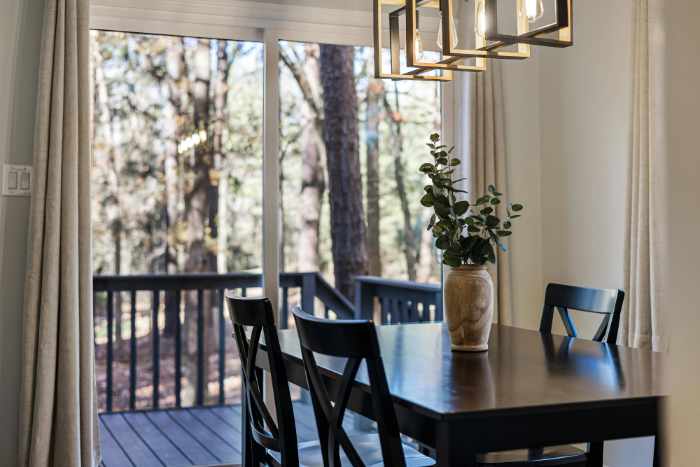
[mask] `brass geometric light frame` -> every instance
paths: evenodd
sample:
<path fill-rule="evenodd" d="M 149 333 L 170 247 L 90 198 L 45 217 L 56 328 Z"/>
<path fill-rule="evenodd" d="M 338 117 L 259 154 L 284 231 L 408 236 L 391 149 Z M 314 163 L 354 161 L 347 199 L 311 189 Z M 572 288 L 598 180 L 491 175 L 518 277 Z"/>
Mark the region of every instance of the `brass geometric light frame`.
<path fill-rule="evenodd" d="M 435 0 L 430 2 L 415 0 L 406 0 L 405 8 L 399 9 L 392 13 L 398 20 L 398 16 L 404 12 L 406 13 L 406 60 L 409 67 L 413 67 L 417 69 L 437 69 L 457 71 L 476 72 L 486 71 L 486 59 L 487 53 L 479 53 L 472 55 L 462 55 L 458 56 L 443 51 L 443 58 L 435 62 L 424 61 L 420 56 L 416 47 L 418 32 L 418 6 L 439 9 L 441 4 Z M 442 27 L 443 33 L 449 35 L 451 41 L 450 28 L 450 24 L 445 24 L 444 19 L 448 16 L 443 14 L 443 23 Z M 466 65 L 457 63 L 467 58 L 475 58 L 475 65 Z"/>
<path fill-rule="evenodd" d="M 487 27 L 483 38 L 476 34 L 475 49 L 459 49 L 453 42 L 452 35 L 449 28 L 454 14 L 453 0 L 440 0 L 440 7 L 442 14 L 443 51 L 445 55 L 456 57 L 480 57 L 496 59 L 509 59 L 520 60 L 529 58 L 531 54 L 530 45 L 513 41 L 505 41 L 498 39 L 491 39 L 488 35 L 488 26 L 490 25 L 486 8 L 489 0 L 473 0 L 475 12 L 475 22 L 479 14 L 480 6 L 484 8 L 484 12 L 487 16 L 486 21 Z M 529 25 L 526 17 L 520 14 L 524 8 L 524 0 L 516 0 L 516 10 L 518 14 L 517 23 L 517 38 L 529 33 Z M 517 50 L 513 51 L 499 50 L 503 47 L 516 44 Z"/>
<path fill-rule="evenodd" d="M 481 0 L 485 2 L 486 29 L 485 36 L 488 41 L 496 41 L 505 44 L 527 44 L 532 45 L 564 48 L 573 45 L 573 0 L 556 0 L 555 6 L 556 10 L 555 14 L 556 18 L 556 22 L 525 32 L 518 31 L 518 35 L 509 35 L 498 32 L 498 21 L 497 6 L 498 0 Z M 545 34 L 556 33 L 556 38 L 543 37 Z"/>
<path fill-rule="evenodd" d="M 405 0 L 373 0 L 374 59 L 375 71 L 375 77 L 381 79 L 406 80 L 441 81 L 445 82 L 453 80 L 451 70 L 443 68 L 440 75 L 426 74 L 432 71 L 432 69 L 424 68 L 417 68 L 404 73 L 401 72 L 400 59 L 400 51 L 401 49 L 398 16 L 393 12 L 389 14 L 390 26 L 390 42 L 391 72 L 385 72 L 383 68 L 383 61 L 382 56 L 383 46 L 382 36 L 383 32 L 382 23 L 382 9 L 383 5 L 397 6 L 401 9 L 405 8 Z"/>

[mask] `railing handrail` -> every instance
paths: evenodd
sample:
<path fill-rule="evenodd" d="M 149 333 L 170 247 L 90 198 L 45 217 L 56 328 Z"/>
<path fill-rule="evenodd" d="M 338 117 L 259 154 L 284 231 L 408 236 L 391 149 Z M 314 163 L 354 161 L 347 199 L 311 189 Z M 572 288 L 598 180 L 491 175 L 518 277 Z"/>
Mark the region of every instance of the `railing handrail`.
<path fill-rule="evenodd" d="M 358 282 L 372 284 L 384 287 L 391 287 L 418 291 L 431 292 L 440 292 L 441 288 L 439 284 L 424 283 L 405 280 L 392 279 L 388 279 L 376 276 L 357 276 L 354 281 Z"/>
<path fill-rule="evenodd" d="M 225 288 L 226 285 L 235 283 L 235 288 L 248 287 L 262 287 L 262 275 L 258 273 L 237 273 L 189 273 L 163 274 L 157 273 L 149 274 L 113 275 L 93 275 L 93 288 L 95 292 L 115 291 L 125 291 L 138 290 L 142 291 L 153 290 L 183 290 L 214 289 Z"/>

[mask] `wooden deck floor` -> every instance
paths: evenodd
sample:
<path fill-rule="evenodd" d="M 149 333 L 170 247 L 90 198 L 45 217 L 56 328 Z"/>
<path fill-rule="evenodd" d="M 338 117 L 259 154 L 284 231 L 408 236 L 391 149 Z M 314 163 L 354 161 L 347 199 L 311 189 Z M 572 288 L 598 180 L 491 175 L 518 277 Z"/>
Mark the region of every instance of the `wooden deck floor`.
<path fill-rule="evenodd" d="M 216 464 L 239 464 L 241 459 L 240 447 L 241 439 L 241 406 L 235 405 L 150 411 L 140 411 L 105 414 L 100 414 L 100 429 L 104 467 L 185 467 Z M 299 442 L 317 438 L 316 429 L 312 409 L 309 403 L 295 402 L 294 407 Z M 345 424 L 353 423 L 350 419 Z"/>

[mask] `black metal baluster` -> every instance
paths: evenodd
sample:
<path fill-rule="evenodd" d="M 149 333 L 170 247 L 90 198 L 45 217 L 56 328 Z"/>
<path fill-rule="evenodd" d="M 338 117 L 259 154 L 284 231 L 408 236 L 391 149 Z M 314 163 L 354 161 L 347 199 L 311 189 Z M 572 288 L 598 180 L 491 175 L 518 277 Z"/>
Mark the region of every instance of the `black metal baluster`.
<path fill-rule="evenodd" d="M 107 297 L 107 387 L 106 400 L 107 412 L 111 412 L 113 407 L 113 344 L 114 346 L 113 337 L 113 292 L 108 290 Z"/>
<path fill-rule="evenodd" d="M 225 324 L 226 324 L 224 316 L 224 290 L 221 288 L 218 292 L 218 299 L 219 323 L 219 357 L 218 361 L 219 373 L 219 403 L 223 404 L 225 400 L 224 393 L 225 360 Z"/>
<path fill-rule="evenodd" d="M 153 387 L 153 408 L 159 408 L 159 391 L 160 369 L 160 359 L 159 336 L 158 314 L 160 302 L 160 294 L 158 290 L 153 290 L 152 311 L 152 345 L 153 349 L 152 353 Z"/>
<path fill-rule="evenodd" d="M 180 290 L 176 290 L 175 304 L 177 315 L 175 334 L 175 399 L 176 407 L 181 407 L 181 381 L 182 377 L 181 372 L 181 356 L 182 352 L 181 331 L 181 321 L 180 317 L 181 307 L 181 297 L 182 291 Z"/>
<path fill-rule="evenodd" d="M 130 381 L 130 389 L 129 404 L 130 410 L 135 410 L 136 390 L 136 373 L 137 351 L 136 328 L 136 291 L 132 289 L 130 296 L 130 367 L 129 371 Z"/>
<path fill-rule="evenodd" d="M 280 328 L 285 330 L 288 326 L 288 315 L 289 311 L 288 306 L 288 294 L 289 292 L 288 287 L 283 287 L 282 302 L 282 306 L 280 316 Z"/>
<path fill-rule="evenodd" d="M 324 317 L 327 319 L 329 319 L 329 314 L 330 310 L 328 306 L 329 305 L 324 304 Z"/>
<path fill-rule="evenodd" d="M 241 291 L 241 295 L 242 297 L 246 297 L 247 295 L 247 288 L 242 288 Z"/>
<path fill-rule="evenodd" d="M 204 356 L 203 344 L 204 336 L 204 326 L 203 305 L 204 297 L 203 290 L 199 289 L 197 292 L 197 367 L 197 377 L 196 400 L 197 405 L 199 406 L 203 405 L 204 393 L 204 384 L 203 378 Z"/>

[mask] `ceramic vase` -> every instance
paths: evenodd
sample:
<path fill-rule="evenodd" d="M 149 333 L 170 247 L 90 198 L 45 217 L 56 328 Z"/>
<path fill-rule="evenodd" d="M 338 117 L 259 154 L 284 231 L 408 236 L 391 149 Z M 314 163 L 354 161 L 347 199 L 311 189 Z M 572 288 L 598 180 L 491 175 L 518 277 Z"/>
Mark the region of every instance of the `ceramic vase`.
<path fill-rule="evenodd" d="M 451 347 L 453 351 L 477 352 L 486 351 L 492 326 L 494 309 L 494 285 L 486 266 L 470 265 L 465 265 L 450 270 L 447 275 L 444 288 L 444 304 L 447 322 L 451 340 Z"/>

